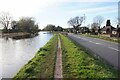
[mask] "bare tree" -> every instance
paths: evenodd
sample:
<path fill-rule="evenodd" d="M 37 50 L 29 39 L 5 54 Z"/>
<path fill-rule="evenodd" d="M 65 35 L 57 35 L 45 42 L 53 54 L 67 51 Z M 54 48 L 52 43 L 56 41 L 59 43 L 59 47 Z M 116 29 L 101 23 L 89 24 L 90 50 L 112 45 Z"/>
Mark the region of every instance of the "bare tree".
<path fill-rule="evenodd" d="M 105 19 L 101 16 L 97 16 L 93 18 L 93 22 L 98 24 L 99 28 L 100 27 L 104 20 Z"/>
<path fill-rule="evenodd" d="M 77 16 L 73 18 L 72 18 L 68 21 L 68 25 L 73 26 L 73 27 L 77 32 L 79 29 L 79 28 L 82 24 L 85 18 L 84 17 L 84 16 L 81 17 Z"/>
<path fill-rule="evenodd" d="M 98 24 L 99 23 L 93 23 L 91 24 L 91 28 L 92 32 L 91 30 L 92 34 L 96 34 L 100 33 L 100 28 Z"/>
<path fill-rule="evenodd" d="M 74 18 L 69 18 L 71 19 L 67 22 L 69 26 L 75 26 L 75 22 Z"/>
<path fill-rule="evenodd" d="M 12 20 L 12 18 L 8 12 L 1 12 L 0 15 L 0 22 L 3 26 L 5 30 L 9 30 L 8 29 Z"/>
<path fill-rule="evenodd" d="M 91 25 L 91 29 L 98 30 L 99 28 L 98 27 L 98 23 L 92 23 Z"/>

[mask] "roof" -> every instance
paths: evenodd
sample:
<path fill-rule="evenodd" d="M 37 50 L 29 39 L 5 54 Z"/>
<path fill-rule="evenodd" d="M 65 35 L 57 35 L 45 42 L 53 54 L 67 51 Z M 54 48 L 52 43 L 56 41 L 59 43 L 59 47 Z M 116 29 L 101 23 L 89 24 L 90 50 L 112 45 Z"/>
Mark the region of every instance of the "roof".
<path fill-rule="evenodd" d="M 105 27 L 104 27 L 100 30 L 105 31 L 108 29 L 111 28 L 111 30 L 115 30 L 116 28 L 112 26 L 107 26 Z"/>
<path fill-rule="evenodd" d="M 112 31 L 115 31 L 120 32 L 120 28 L 117 28 Z"/>

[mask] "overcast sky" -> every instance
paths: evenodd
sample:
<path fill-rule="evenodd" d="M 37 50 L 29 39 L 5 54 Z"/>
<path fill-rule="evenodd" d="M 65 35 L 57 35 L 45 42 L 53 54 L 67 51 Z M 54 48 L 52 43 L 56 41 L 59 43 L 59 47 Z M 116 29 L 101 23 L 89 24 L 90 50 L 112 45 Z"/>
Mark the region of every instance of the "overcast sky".
<path fill-rule="evenodd" d="M 0 12 L 8 12 L 12 15 L 15 20 L 19 20 L 19 18 L 25 16 L 30 17 L 34 17 L 37 23 L 39 23 L 39 25 L 41 29 L 47 25 L 48 24 L 53 24 L 57 26 L 58 25 L 59 25 L 65 28 L 70 27 L 67 25 L 67 21 L 72 17 L 79 16 L 83 16 L 85 13 L 86 18 L 85 25 L 90 24 L 93 22 L 93 18 L 98 15 L 100 15 L 104 17 L 105 19 L 104 23 L 101 25 L 105 25 L 106 20 L 109 19 L 111 20 L 112 25 L 115 25 L 115 18 L 117 17 L 118 13 L 118 2 L 119 0 L 87 0 L 81 1 L 83 0 L 0 0 Z"/>

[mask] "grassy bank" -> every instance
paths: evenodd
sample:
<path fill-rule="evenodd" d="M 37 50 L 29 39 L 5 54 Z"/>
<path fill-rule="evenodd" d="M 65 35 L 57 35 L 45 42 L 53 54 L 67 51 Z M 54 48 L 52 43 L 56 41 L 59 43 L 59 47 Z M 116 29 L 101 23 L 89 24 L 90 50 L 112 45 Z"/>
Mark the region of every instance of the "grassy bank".
<path fill-rule="evenodd" d="M 76 45 L 70 40 L 66 37 L 62 35 L 60 35 L 61 39 L 62 50 L 63 66 L 63 74 L 64 78 L 117 78 L 118 74 L 117 75 L 117 71 L 114 70 L 110 67 L 104 63 L 100 60 L 89 55 L 87 51 L 83 50 L 83 49 Z"/>
<path fill-rule="evenodd" d="M 15 79 L 17 78 L 25 78 L 23 79 L 32 78 L 53 78 L 53 74 L 55 59 L 57 45 L 57 41 L 58 39 L 57 35 L 54 35 L 50 40 L 44 47 L 40 48 L 40 49 L 36 54 L 25 66 L 21 68 L 19 72 L 17 73 L 13 79 L 17 80 Z"/>
<path fill-rule="evenodd" d="M 96 35 L 84 34 L 80 34 L 80 35 L 89 37 L 102 39 L 105 40 L 113 42 L 120 43 L 120 38 L 108 37 L 100 35 Z"/>

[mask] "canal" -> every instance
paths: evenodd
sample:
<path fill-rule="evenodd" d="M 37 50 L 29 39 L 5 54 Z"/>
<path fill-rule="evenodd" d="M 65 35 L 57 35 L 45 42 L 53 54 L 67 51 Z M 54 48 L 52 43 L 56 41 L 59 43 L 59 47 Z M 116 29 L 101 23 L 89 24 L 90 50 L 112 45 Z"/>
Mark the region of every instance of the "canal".
<path fill-rule="evenodd" d="M 11 78 L 19 71 L 21 67 L 25 65 L 29 60 L 33 58 L 35 54 L 39 49 L 41 47 L 45 45 L 50 39 L 53 35 L 53 33 L 45 32 L 39 32 L 39 35 L 33 38 L 29 38 L 25 39 L 16 40 L 9 38 L 8 39 L 4 38 L 0 38 L 0 77 L 5 78 Z"/>

